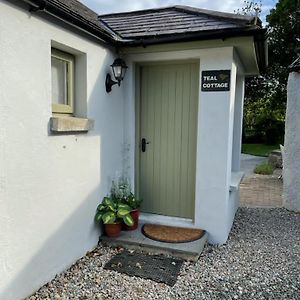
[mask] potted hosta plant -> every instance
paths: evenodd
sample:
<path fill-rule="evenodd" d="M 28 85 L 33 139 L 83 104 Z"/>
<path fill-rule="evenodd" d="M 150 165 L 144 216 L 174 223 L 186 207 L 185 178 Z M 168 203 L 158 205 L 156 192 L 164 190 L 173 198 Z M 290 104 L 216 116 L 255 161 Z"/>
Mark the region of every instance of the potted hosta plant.
<path fill-rule="evenodd" d="M 104 225 L 104 229 L 107 236 L 112 237 L 117 237 L 120 233 L 122 226 L 122 222 L 128 226 L 133 226 L 134 222 L 130 214 L 131 208 L 126 204 L 120 202 L 110 197 L 104 197 L 102 203 L 98 205 L 97 210 L 95 217 L 95 221 L 102 221 Z"/>
<path fill-rule="evenodd" d="M 125 178 L 120 178 L 117 182 L 113 182 L 111 192 L 111 197 L 117 201 L 118 202 L 128 205 L 132 209 L 130 213 L 131 216 L 134 222 L 133 226 L 128 226 L 124 221 L 123 228 L 126 230 L 133 230 L 137 229 L 140 211 L 139 210 L 141 204 L 141 200 L 138 200 L 132 192 L 131 190 L 131 186 L 129 180 Z"/>
<path fill-rule="evenodd" d="M 139 209 L 141 204 L 141 200 L 137 199 L 132 192 L 130 195 L 125 199 L 124 200 L 124 204 L 126 204 L 131 207 L 132 210 L 131 210 L 130 214 L 132 218 L 134 223 L 132 226 L 128 226 L 127 224 L 124 224 L 124 229 L 127 230 L 133 230 L 137 229 L 139 220 L 140 211 Z"/>

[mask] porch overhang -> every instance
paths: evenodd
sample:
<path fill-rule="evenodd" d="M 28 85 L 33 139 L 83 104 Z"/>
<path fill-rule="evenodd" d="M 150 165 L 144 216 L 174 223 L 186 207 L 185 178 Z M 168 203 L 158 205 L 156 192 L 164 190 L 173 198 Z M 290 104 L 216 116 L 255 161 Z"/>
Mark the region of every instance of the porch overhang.
<path fill-rule="evenodd" d="M 221 30 L 210 31 L 204 32 L 195 32 L 179 34 L 173 34 L 158 36 L 143 37 L 143 38 L 132 40 L 123 40 L 116 43 L 120 47 L 146 47 L 154 45 L 181 43 L 200 41 L 218 40 L 225 41 L 229 39 L 237 38 L 242 37 L 253 37 L 253 43 L 255 51 L 255 57 L 258 67 L 258 72 L 263 72 L 266 70 L 268 63 L 268 56 L 267 37 L 267 33 L 266 29 L 239 29 L 227 31 Z"/>

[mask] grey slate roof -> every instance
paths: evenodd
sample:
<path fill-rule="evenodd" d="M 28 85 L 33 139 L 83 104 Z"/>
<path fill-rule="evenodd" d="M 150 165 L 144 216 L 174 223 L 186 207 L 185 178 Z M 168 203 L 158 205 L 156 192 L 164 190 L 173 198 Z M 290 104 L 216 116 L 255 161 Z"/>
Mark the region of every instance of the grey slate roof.
<path fill-rule="evenodd" d="M 107 42 L 113 43 L 115 39 L 115 34 L 98 20 L 98 14 L 77 0 L 22 0 L 30 3 L 31 11 L 37 13 L 49 13 L 60 18 L 61 19 L 75 25 L 80 28 L 97 36 Z"/>
<path fill-rule="evenodd" d="M 288 67 L 290 68 L 288 68 L 290 72 L 300 72 L 300 56 Z"/>
<path fill-rule="evenodd" d="M 164 8 L 144 10 L 124 13 L 110 14 L 99 16 L 99 20 L 124 40 L 137 40 L 151 38 L 158 38 L 163 36 L 188 34 L 220 31 L 233 33 L 236 31 L 246 31 L 261 28 L 261 23 L 259 19 L 255 25 L 256 19 L 252 17 L 201 9 L 184 6 L 173 6 Z"/>
<path fill-rule="evenodd" d="M 63 9 L 67 12 L 85 20 L 90 23 L 97 27 L 98 27 L 103 30 L 106 30 L 105 26 L 101 25 L 97 19 L 98 16 L 97 13 L 90 9 L 79 1 L 77 0 L 47 0 L 47 2 L 51 3 L 54 5 Z"/>

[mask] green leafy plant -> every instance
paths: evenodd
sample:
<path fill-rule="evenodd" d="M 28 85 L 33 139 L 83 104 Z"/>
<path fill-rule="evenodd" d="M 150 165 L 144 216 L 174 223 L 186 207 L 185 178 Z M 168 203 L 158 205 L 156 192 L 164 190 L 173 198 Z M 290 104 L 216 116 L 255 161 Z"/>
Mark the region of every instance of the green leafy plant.
<path fill-rule="evenodd" d="M 268 163 L 264 163 L 257 165 L 255 168 L 254 173 L 259 174 L 265 175 L 269 175 L 273 174 L 274 169 L 272 165 Z"/>
<path fill-rule="evenodd" d="M 134 194 L 132 193 L 130 193 L 130 195 L 128 197 L 123 200 L 125 204 L 129 205 L 132 209 L 138 209 L 140 207 L 142 200 L 136 198 Z"/>
<path fill-rule="evenodd" d="M 126 204 L 120 202 L 110 197 L 104 197 L 102 203 L 98 205 L 97 210 L 95 217 L 95 220 L 100 222 L 101 220 L 105 224 L 112 224 L 123 220 L 124 223 L 129 226 L 133 226 L 134 222 L 130 214 L 131 210 L 132 210 L 130 206 Z"/>

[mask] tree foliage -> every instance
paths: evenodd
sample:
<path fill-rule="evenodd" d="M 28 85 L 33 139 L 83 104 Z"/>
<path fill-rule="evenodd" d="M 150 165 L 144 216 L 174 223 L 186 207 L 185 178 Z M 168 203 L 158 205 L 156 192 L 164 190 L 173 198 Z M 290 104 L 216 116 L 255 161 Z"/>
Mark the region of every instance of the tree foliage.
<path fill-rule="evenodd" d="M 273 83 L 273 93 L 269 95 L 272 99 L 272 102 L 275 107 L 280 106 L 286 102 L 286 88 L 288 76 L 288 66 L 296 59 L 300 49 L 300 0 L 280 0 L 277 4 L 275 8 L 271 9 L 270 13 L 266 19 L 269 25 L 267 25 L 269 36 L 268 42 L 269 46 L 269 67 L 265 75 L 266 79 Z"/>
<path fill-rule="evenodd" d="M 300 53 L 300 0 L 279 0 L 275 7 L 271 9 L 266 19 L 268 23 L 267 27 L 268 33 L 269 59 L 269 65 L 265 73 L 258 77 L 251 78 L 246 80 L 245 110 L 244 121 L 244 127 L 247 135 L 249 132 L 257 136 L 264 136 L 268 142 L 274 142 L 272 138 L 278 137 L 278 142 L 282 142 L 283 136 L 284 121 L 286 102 L 286 89 L 288 77 L 288 67 L 297 57 Z"/>
<path fill-rule="evenodd" d="M 261 0 L 257 2 L 253 1 L 244 1 L 244 7 L 238 9 L 234 11 L 235 13 L 243 15 L 254 16 L 258 17 L 261 12 L 262 4 Z"/>

